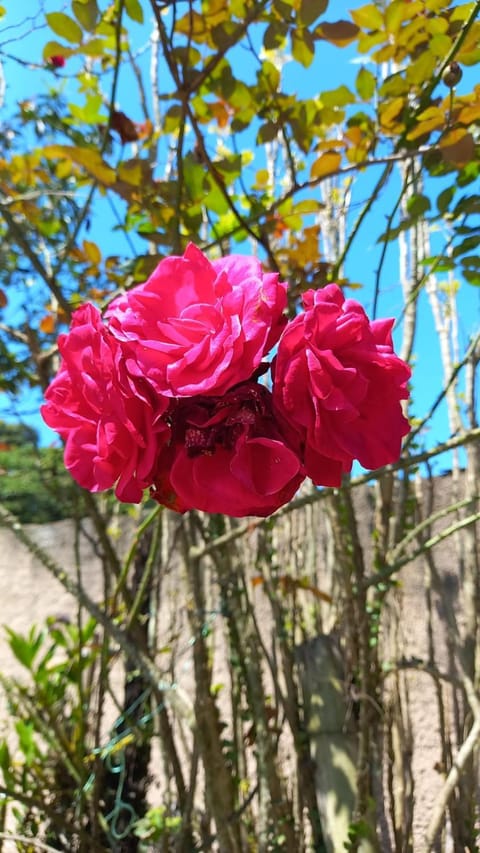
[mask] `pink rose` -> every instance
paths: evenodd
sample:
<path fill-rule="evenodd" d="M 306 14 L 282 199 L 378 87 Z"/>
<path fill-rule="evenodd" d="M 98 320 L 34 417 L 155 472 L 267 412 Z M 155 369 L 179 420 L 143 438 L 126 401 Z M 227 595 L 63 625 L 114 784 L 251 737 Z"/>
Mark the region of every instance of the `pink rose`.
<path fill-rule="evenodd" d="M 183 256 L 172 256 L 162 260 L 147 282 L 134 288 L 112 303 L 107 313 L 107 318 L 113 334 L 129 348 L 128 369 L 134 375 L 145 376 L 158 393 L 178 397 L 206 394 L 219 395 L 240 382 L 250 379 L 264 356 L 277 341 L 286 322 L 283 313 L 286 303 L 286 283 L 279 282 L 277 274 L 264 274 L 258 259 L 236 255 L 210 262 L 197 247 L 190 243 Z"/>
<path fill-rule="evenodd" d="M 46 401 L 41 410 L 45 422 L 65 440 L 64 458 L 66 467 L 81 486 L 93 492 L 105 490 L 115 485 L 115 493 L 120 500 L 128 502 L 141 501 L 143 490 L 151 485 L 158 452 L 168 435 L 168 428 L 161 418 L 170 401 L 160 397 L 154 398 L 145 382 L 130 379 L 126 371 L 120 345 L 104 326 L 99 312 L 92 304 L 87 304 L 74 311 L 70 332 L 59 337 L 59 349 L 62 359 L 60 369 L 44 395 Z"/>
<path fill-rule="evenodd" d="M 394 353 L 391 334 L 393 320 L 370 321 L 359 303 L 345 298 L 337 285 L 332 284 L 319 291 L 309 290 L 303 297 L 305 311 L 288 324 L 281 338 L 275 363 L 273 397 L 276 411 L 285 417 L 297 431 L 298 449 L 303 457 L 306 471 L 316 485 L 339 486 L 343 472 L 350 471 L 353 459 L 357 459 L 365 468 L 374 469 L 397 460 L 401 451 L 401 438 L 409 432 L 409 424 L 402 412 L 400 400 L 408 398 L 407 384 L 411 373 L 410 368 Z"/>
<path fill-rule="evenodd" d="M 173 440 L 172 445 L 161 454 L 155 484 L 150 494 L 160 502 L 181 511 L 191 508 L 238 517 L 249 515 L 267 516 L 289 501 L 298 489 L 305 476 L 298 456 L 288 447 L 273 415 L 270 391 L 252 381 L 239 386 L 218 398 L 204 396 L 179 401 L 170 414 Z"/>

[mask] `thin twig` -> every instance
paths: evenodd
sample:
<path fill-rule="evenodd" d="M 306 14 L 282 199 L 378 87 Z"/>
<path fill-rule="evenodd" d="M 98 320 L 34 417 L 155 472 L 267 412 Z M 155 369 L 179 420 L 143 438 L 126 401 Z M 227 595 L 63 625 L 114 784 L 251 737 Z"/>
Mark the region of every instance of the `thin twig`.
<path fill-rule="evenodd" d="M 480 700 L 470 679 L 465 674 L 462 679 L 462 683 L 474 720 L 469 733 L 459 750 L 436 800 L 433 809 L 425 838 L 428 851 L 432 850 L 437 836 L 444 820 L 446 808 L 464 769 L 480 740 Z"/>

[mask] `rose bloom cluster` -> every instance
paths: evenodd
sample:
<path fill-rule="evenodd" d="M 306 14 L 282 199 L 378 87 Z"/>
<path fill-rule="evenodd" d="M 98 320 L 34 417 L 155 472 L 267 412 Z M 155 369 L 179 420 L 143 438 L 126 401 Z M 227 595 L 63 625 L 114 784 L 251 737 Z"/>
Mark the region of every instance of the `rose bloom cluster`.
<path fill-rule="evenodd" d="M 370 321 L 359 303 L 346 297 L 335 283 L 303 294 L 303 310 L 291 321 L 286 322 L 287 287 L 277 274 L 264 272 L 258 259 L 234 254 L 211 262 L 191 243 L 183 255 L 164 258 L 149 279 L 113 301 L 104 316 L 89 303 L 75 310 L 69 332 L 59 336 L 60 369 L 46 391 L 42 417 L 65 441 L 65 465 L 79 484 L 92 492 L 113 488 L 119 501 L 140 502 L 146 488 L 159 503 L 181 512 L 192 509 L 235 516 L 267 516 L 289 501 L 307 476 L 318 486 L 339 486 L 355 460 L 371 470 L 397 460 L 409 426 L 400 402 L 407 398 L 410 369 L 393 351 L 391 332 L 393 320 Z"/>

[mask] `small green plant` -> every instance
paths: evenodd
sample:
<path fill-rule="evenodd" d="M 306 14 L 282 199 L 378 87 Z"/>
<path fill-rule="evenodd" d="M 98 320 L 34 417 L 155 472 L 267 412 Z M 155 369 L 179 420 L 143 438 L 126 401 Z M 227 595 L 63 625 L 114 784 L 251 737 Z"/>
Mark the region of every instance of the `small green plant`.
<path fill-rule="evenodd" d="M 180 816 L 169 814 L 166 806 L 150 807 L 145 816 L 136 822 L 134 830 L 135 835 L 140 839 L 142 843 L 139 849 L 146 851 L 149 849 L 149 844 L 161 841 L 168 842 L 177 836 L 181 830 L 182 820 Z"/>
<path fill-rule="evenodd" d="M 16 740 L 14 752 L 8 745 L 6 737 L 0 741 L 0 782 L 3 796 L 2 811 L 9 811 L 15 820 L 15 831 L 23 835 L 44 838 L 45 842 L 52 844 L 69 839 L 72 850 L 87 850 L 82 841 L 88 830 L 92 812 L 87 803 L 87 781 L 90 773 L 89 758 L 94 743 L 89 716 L 92 678 L 98 653 L 95 638 L 95 621 L 90 619 L 80 626 L 69 621 L 49 618 L 43 627 L 33 626 L 26 635 L 6 628 L 10 650 L 26 672 L 26 679 L 0 677 L 0 682 L 7 699 L 12 727 Z"/>

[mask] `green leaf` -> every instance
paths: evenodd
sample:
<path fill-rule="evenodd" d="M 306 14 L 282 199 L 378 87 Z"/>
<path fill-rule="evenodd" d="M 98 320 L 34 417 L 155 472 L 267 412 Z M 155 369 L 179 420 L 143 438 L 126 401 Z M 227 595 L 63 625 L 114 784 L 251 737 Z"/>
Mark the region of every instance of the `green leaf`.
<path fill-rule="evenodd" d="M 462 254 L 475 250 L 480 243 L 480 235 L 472 235 L 463 240 L 459 245 L 455 246 L 452 253 L 455 258 Z M 469 261 L 471 266 L 471 258 L 465 258 L 464 261 Z M 480 262 L 477 256 L 476 260 L 477 264 Z"/>
<path fill-rule="evenodd" d="M 34 738 L 34 728 L 33 723 L 28 723 L 21 719 L 15 723 L 15 727 L 18 737 L 20 747 L 27 765 L 32 763 L 37 753 L 37 750 Z"/>
<path fill-rule="evenodd" d="M 410 88 L 409 84 L 403 76 L 401 72 L 397 72 L 387 77 L 379 88 L 379 94 L 381 98 L 397 97 L 405 94 L 409 92 Z"/>
<path fill-rule="evenodd" d="M 62 56 L 66 58 L 70 56 L 75 53 L 75 50 L 59 43 L 54 40 L 49 42 L 44 46 L 42 54 L 44 61 L 48 61 L 52 56 Z"/>
<path fill-rule="evenodd" d="M 455 187 L 451 186 L 442 191 L 437 198 L 436 204 L 439 211 L 442 216 L 446 212 L 453 197 L 455 192 Z"/>
<path fill-rule="evenodd" d="M 75 20 L 62 12 L 46 13 L 46 19 L 48 24 L 54 33 L 71 43 L 80 44 L 83 36 L 82 30 Z"/>
<path fill-rule="evenodd" d="M 269 24 L 265 32 L 263 43 L 266 50 L 275 50 L 284 47 L 286 39 L 287 27 L 283 24 L 275 22 Z"/>
<path fill-rule="evenodd" d="M 321 92 L 320 97 L 323 106 L 336 108 L 345 106 L 356 102 L 356 97 L 347 86 L 341 85 L 335 89 Z"/>
<path fill-rule="evenodd" d="M 298 19 L 301 24 L 305 26 L 310 26 L 319 16 L 325 12 L 328 6 L 328 0 L 302 0 L 298 14 Z"/>
<path fill-rule="evenodd" d="M 164 116 L 163 121 L 163 129 L 164 133 L 169 134 L 173 133 L 178 130 L 183 113 L 179 104 L 174 104 L 169 107 Z"/>
<path fill-rule="evenodd" d="M 271 121 L 267 121 L 266 123 L 259 128 L 256 139 L 256 143 L 259 144 L 272 141 L 276 138 L 279 131 L 279 127 L 277 123 Z"/>
<path fill-rule="evenodd" d="M 448 35 L 441 33 L 435 33 L 429 41 L 429 51 L 436 57 L 443 60 L 448 54 L 452 45 L 452 39 Z"/>
<path fill-rule="evenodd" d="M 183 174 L 185 182 L 185 186 L 188 196 L 189 201 L 194 204 L 202 202 L 205 195 L 205 180 L 206 176 L 204 164 L 197 162 L 192 152 L 188 152 L 183 161 Z"/>
<path fill-rule="evenodd" d="M 431 202 L 427 196 L 420 194 L 414 194 L 407 200 L 407 209 L 410 216 L 414 219 L 419 218 L 431 208 Z"/>
<path fill-rule="evenodd" d="M 429 50 L 423 50 L 411 65 L 407 66 L 405 74 L 408 82 L 420 85 L 430 80 L 434 72 L 437 62 L 436 57 Z"/>
<path fill-rule="evenodd" d="M 35 629 L 32 627 L 27 638 L 7 627 L 8 641 L 10 647 L 14 655 L 21 664 L 30 670 L 34 659 L 43 641 L 43 633 L 39 632 L 35 637 Z"/>
<path fill-rule="evenodd" d="M 97 37 L 91 39 L 83 45 L 81 52 L 89 56 L 100 57 L 104 55 L 106 51 L 107 43 L 105 39 Z"/>
<path fill-rule="evenodd" d="M 94 31 L 100 15 L 97 3 L 97 0 L 72 0 L 72 11 L 76 18 L 85 30 L 92 32 Z"/>
<path fill-rule="evenodd" d="M 376 79 L 374 74 L 366 68 L 361 67 L 357 75 L 356 81 L 355 83 L 356 89 L 361 99 L 368 102 L 372 97 L 375 91 L 376 85 Z"/>
<path fill-rule="evenodd" d="M 315 53 L 315 47 L 313 38 L 311 34 L 307 29 L 292 29 L 291 33 L 292 49 L 292 54 L 295 60 L 305 67 L 309 67 L 313 60 Z"/>
<path fill-rule="evenodd" d="M 264 60 L 261 67 L 257 73 L 258 83 L 260 85 L 270 94 L 274 93 L 278 89 L 280 81 L 280 72 L 276 65 L 274 65 L 270 60 Z"/>
<path fill-rule="evenodd" d="M 386 5 L 385 14 L 385 28 L 388 33 L 395 36 L 399 31 L 401 26 L 404 22 L 413 18 L 417 12 L 413 4 L 407 4 L 402 0 L 395 0 Z"/>
<path fill-rule="evenodd" d="M 127 14 L 132 20 L 137 22 L 143 25 L 144 19 L 143 10 L 139 0 L 125 0 L 125 7 Z"/>
<path fill-rule="evenodd" d="M 7 742 L 3 739 L 0 743 L 0 769 L 6 781 L 10 779 L 11 775 L 11 771 L 12 767 L 10 755 Z"/>

